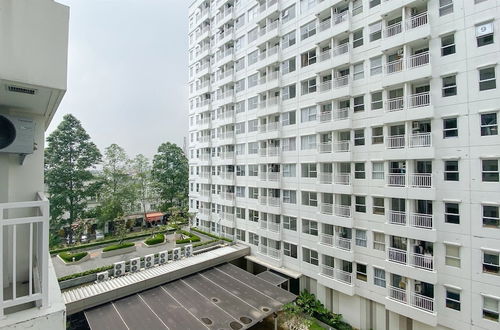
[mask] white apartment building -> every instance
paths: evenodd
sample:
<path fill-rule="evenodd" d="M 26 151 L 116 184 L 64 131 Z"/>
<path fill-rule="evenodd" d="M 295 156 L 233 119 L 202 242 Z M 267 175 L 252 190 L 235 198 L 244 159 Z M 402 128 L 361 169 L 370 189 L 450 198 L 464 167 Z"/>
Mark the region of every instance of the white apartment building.
<path fill-rule="evenodd" d="M 341 314 L 352 326 L 362 329 L 499 329 L 500 293 L 500 185 L 499 178 L 500 144 L 498 121 L 500 113 L 500 0 L 195 0 L 189 11 L 189 126 L 190 210 L 196 213 L 196 226 L 249 244 L 256 262 L 276 270 L 301 274 L 300 287 L 314 293 L 332 311 Z"/>
<path fill-rule="evenodd" d="M 66 329 L 66 311 L 57 280 L 48 252 L 49 224 L 49 203 L 44 194 L 44 155 L 45 131 L 66 92 L 69 8 L 52 0 L 0 0 L 0 285 L 0 329 Z"/>

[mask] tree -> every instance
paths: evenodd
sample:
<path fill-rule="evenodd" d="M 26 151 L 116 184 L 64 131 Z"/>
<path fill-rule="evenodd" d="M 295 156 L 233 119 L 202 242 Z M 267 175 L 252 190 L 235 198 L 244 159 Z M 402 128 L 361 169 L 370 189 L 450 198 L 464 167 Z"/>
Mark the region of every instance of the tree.
<path fill-rule="evenodd" d="M 45 182 L 48 188 L 50 202 L 51 230 L 52 235 L 57 232 L 66 224 L 71 224 L 77 219 L 82 218 L 87 206 L 87 200 L 97 193 L 98 186 L 91 171 L 101 160 L 101 153 L 82 126 L 80 121 L 70 114 L 66 114 L 54 132 L 47 137 L 47 147 L 45 151 Z"/>
<path fill-rule="evenodd" d="M 174 206 L 182 207 L 187 205 L 188 195 L 188 161 L 181 148 L 174 144 L 167 142 L 159 146 L 158 153 L 154 156 L 152 174 L 154 185 L 157 190 L 162 203 L 161 208 L 163 212 Z"/>
<path fill-rule="evenodd" d="M 140 154 L 133 159 L 132 163 L 132 167 L 134 178 L 137 197 L 141 204 L 142 210 L 145 218 L 146 210 L 146 203 L 149 198 L 150 191 L 151 167 L 148 159 L 144 155 Z"/>

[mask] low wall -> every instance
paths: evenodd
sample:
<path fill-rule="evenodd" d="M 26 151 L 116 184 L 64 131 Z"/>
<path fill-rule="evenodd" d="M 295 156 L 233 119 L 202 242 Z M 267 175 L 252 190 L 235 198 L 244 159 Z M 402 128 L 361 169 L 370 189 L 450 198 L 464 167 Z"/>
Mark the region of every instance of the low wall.
<path fill-rule="evenodd" d="M 125 254 L 136 251 L 136 249 L 135 244 L 134 246 L 120 249 L 104 252 L 101 253 L 101 257 L 104 258 L 111 257 L 119 255 Z"/>

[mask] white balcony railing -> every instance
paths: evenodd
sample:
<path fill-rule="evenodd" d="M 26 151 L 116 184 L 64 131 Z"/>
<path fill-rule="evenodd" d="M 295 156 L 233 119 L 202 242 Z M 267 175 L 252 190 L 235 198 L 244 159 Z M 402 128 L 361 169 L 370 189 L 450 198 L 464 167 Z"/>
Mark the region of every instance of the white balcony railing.
<path fill-rule="evenodd" d="M 430 147 L 432 144 L 432 137 L 430 132 L 425 132 L 423 133 L 418 133 L 410 135 L 409 140 L 409 147 L 413 148 L 418 147 Z"/>
<path fill-rule="evenodd" d="M 321 203 L 320 207 L 320 211 L 322 214 L 331 215 L 333 214 L 333 204 L 329 203 Z"/>
<path fill-rule="evenodd" d="M 414 292 L 408 292 L 404 289 L 392 286 L 388 286 L 388 292 L 389 298 L 404 304 L 407 304 L 411 306 L 416 308 L 421 309 L 427 312 L 434 313 L 434 298 L 428 297 L 418 293 Z"/>
<path fill-rule="evenodd" d="M 421 92 L 423 93 L 414 94 L 410 95 L 408 99 L 408 107 L 411 108 L 415 108 L 428 106 L 431 104 L 430 97 L 430 93 L 428 92 Z"/>
<path fill-rule="evenodd" d="M 398 263 L 405 264 L 407 264 L 407 252 L 408 251 L 390 247 L 388 249 L 388 260 L 391 261 Z"/>
<path fill-rule="evenodd" d="M 274 232 L 280 232 L 280 223 L 278 223 L 270 221 L 269 223 L 268 221 L 268 230 Z"/>
<path fill-rule="evenodd" d="M 350 141 L 348 140 L 343 140 L 345 141 L 340 141 L 336 142 L 333 144 L 334 148 L 334 152 L 349 152 L 350 150 Z"/>
<path fill-rule="evenodd" d="M 407 224 L 406 217 L 406 213 L 402 211 L 399 211 L 389 210 L 388 215 L 388 222 L 391 224 L 401 225 L 405 225 Z"/>
<path fill-rule="evenodd" d="M 339 173 L 334 176 L 334 182 L 335 184 L 346 185 L 350 185 L 351 183 L 351 175 L 348 173 Z"/>
<path fill-rule="evenodd" d="M 431 229 L 433 228 L 433 218 L 432 214 L 411 213 L 410 216 L 410 226 L 418 228 Z"/>
<path fill-rule="evenodd" d="M 351 251 L 351 245 L 352 239 L 335 236 L 335 247 L 345 250 Z"/>
<path fill-rule="evenodd" d="M 336 269 L 335 278 L 339 281 L 348 284 L 352 284 L 352 274 L 348 272 L 338 269 Z"/>
<path fill-rule="evenodd" d="M 319 118 L 320 122 L 328 122 L 332 120 L 332 112 L 330 111 L 324 111 L 326 112 L 321 112 Z"/>
<path fill-rule="evenodd" d="M 413 55 L 407 58 L 407 68 L 411 69 L 414 68 L 429 64 L 430 58 L 429 52 L 425 52 L 419 54 Z"/>
<path fill-rule="evenodd" d="M 337 216 L 341 217 L 350 218 L 352 213 L 351 208 L 352 207 L 348 205 L 344 205 L 336 204 L 334 207 L 334 214 Z"/>
<path fill-rule="evenodd" d="M 410 174 L 410 183 L 412 187 L 423 188 L 431 188 L 432 186 L 432 173 L 412 173 L 414 174 Z"/>
<path fill-rule="evenodd" d="M 349 118 L 350 110 L 349 106 L 345 108 L 343 108 L 335 109 L 333 113 L 333 118 L 335 121 L 347 119 Z"/>
<path fill-rule="evenodd" d="M 321 268 L 321 275 L 323 275 L 331 278 L 335 278 L 335 271 L 334 267 L 329 266 L 327 265 L 323 265 L 322 263 Z"/>
<path fill-rule="evenodd" d="M 334 246 L 334 236 L 329 234 L 322 233 L 321 235 L 320 233 L 320 243 L 326 245 L 330 246 Z"/>
<path fill-rule="evenodd" d="M 333 174 L 330 172 L 320 172 L 319 175 L 319 183 L 322 184 L 331 184 L 332 182 Z"/>
<path fill-rule="evenodd" d="M 48 303 L 48 261 L 49 253 L 48 249 L 49 229 L 49 202 L 43 193 L 38 193 L 34 201 L 20 202 L 0 203 L 0 282 L 3 286 L 0 290 L 0 317 L 2 319 L 6 308 L 15 308 L 22 309 L 31 308 L 30 302 L 38 303 L 42 307 L 46 307 Z M 3 250 L 5 240 L 13 249 Z M 19 212 L 23 213 L 23 217 L 14 217 Z M 22 245 L 23 249 L 14 248 Z"/>
<path fill-rule="evenodd" d="M 271 247 L 267 247 L 267 253 L 269 257 L 276 259 L 280 259 L 281 257 L 281 251 L 277 249 Z"/>
<path fill-rule="evenodd" d="M 332 143 L 330 142 L 323 142 L 318 144 L 318 148 L 320 153 L 331 153 L 332 151 Z"/>
<path fill-rule="evenodd" d="M 269 196 L 268 199 L 268 205 L 271 206 L 275 207 L 279 207 L 281 202 L 279 197 Z"/>
<path fill-rule="evenodd" d="M 431 271 L 435 268 L 433 268 L 434 262 L 433 257 L 432 255 L 428 255 L 412 253 L 411 256 L 411 264 L 416 267 Z"/>
<path fill-rule="evenodd" d="M 388 136 L 386 140 L 386 145 L 388 149 L 399 149 L 404 148 L 406 144 L 405 141 L 405 135 L 391 135 L 393 136 Z"/>

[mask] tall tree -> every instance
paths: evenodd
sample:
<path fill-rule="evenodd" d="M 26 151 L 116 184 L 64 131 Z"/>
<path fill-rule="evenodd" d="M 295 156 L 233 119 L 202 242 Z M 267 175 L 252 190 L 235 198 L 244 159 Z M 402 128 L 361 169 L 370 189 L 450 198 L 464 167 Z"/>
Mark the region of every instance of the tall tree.
<path fill-rule="evenodd" d="M 149 198 L 151 193 L 150 189 L 151 175 L 151 168 L 149 160 L 143 155 L 139 154 L 133 159 L 132 164 L 132 168 L 136 191 L 138 200 L 140 201 L 143 213 L 146 214 L 146 204 Z"/>
<path fill-rule="evenodd" d="M 188 195 L 188 161 L 182 149 L 175 144 L 168 142 L 159 146 L 158 152 L 154 157 L 153 162 L 152 177 L 162 203 L 161 209 L 165 211 L 174 206 L 182 207 L 187 205 Z"/>
<path fill-rule="evenodd" d="M 48 188 L 50 203 L 51 225 L 51 233 L 54 233 L 66 224 L 71 224 L 77 219 L 82 217 L 86 209 L 88 197 L 95 196 L 98 188 L 91 170 L 101 161 L 101 153 L 82 126 L 80 121 L 71 114 L 67 114 L 54 132 L 47 137 L 47 147 L 45 151 L 45 181 Z"/>

